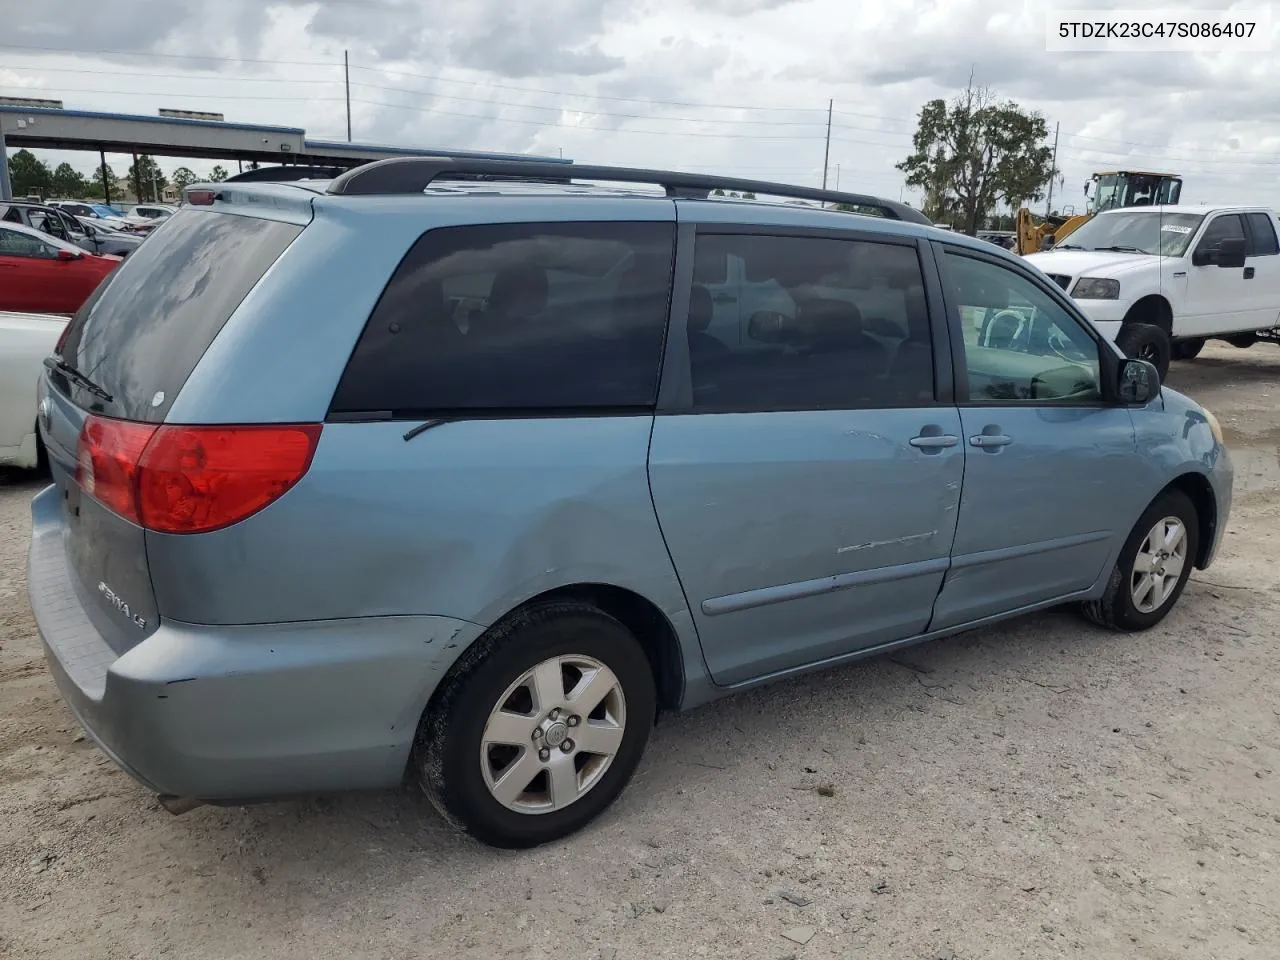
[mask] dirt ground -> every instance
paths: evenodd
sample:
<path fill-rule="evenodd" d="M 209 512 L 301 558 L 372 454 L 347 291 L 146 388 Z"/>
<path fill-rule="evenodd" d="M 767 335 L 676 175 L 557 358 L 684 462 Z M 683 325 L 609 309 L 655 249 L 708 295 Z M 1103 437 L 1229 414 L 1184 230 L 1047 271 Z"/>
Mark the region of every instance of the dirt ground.
<path fill-rule="evenodd" d="M 615 807 L 586 831 L 562 843 L 524 853 L 494 852 L 454 834 L 424 804 L 407 795 L 358 795 L 170 815 L 83 739 L 46 673 L 24 591 L 29 499 L 39 488 L 29 477 L 0 476 L 0 957 L 29 958 L 547 958 L 578 960 L 684 957 L 913 960 L 1084 957 L 1274 959 L 1280 947 L 1280 566 L 1274 561 L 1280 525 L 1280 350 L 1210 345 L 1195 363 L 1176 364 L 1169 380 L 1219 414 L 1237 465 L 1236 502 L 1221 560 L 1195 577 L 1173 615 L 1151 633 L 1127 637 L 1095 630 L 1063 610 L 745 695 L 660 723 L 636 780 Z"/>

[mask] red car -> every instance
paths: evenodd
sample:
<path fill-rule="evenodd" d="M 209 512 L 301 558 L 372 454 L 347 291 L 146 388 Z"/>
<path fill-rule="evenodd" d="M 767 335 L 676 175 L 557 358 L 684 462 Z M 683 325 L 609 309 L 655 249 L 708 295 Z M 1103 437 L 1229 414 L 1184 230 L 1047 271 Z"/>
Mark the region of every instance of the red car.
<path fill-rule="evenodd" d="M 0 311 L 74 314 L 100 283 L 120 263 L 121 257 L 95 255 L 52 236 L 25 226 L 11 223 L 0 223 Z"/>

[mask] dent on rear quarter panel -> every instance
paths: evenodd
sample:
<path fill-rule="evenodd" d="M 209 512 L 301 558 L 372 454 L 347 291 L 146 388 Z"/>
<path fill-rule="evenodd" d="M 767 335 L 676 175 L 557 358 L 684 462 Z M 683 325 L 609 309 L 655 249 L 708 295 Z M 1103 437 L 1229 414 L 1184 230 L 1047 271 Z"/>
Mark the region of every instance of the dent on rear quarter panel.
<path fill-rule="evenodd" d="M 658 528 L 648 488 L 646 461 L 652 417 L 632 417 L 453 422 L 445 424 L 406 442 L 402 436 L 414 423 L 326 424 L 312 468 L 300 484 L 262 512 L 231 528 L 196 536 L 148 535 L 148 550 L 161 616 L 194 623 L 226 624 L 414 614 L 451 617 L 488 625 L 531 596 L 577 582 L 605 583 L 629 589 L 649 599 L 670 618 L 686 643 L 692 639 L 691 618 Z"/>

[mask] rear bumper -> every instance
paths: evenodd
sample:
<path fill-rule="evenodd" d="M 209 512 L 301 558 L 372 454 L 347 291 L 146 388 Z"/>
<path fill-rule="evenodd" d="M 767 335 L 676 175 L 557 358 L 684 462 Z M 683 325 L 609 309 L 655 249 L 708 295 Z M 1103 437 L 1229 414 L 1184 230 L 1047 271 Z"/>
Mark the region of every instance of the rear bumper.
<path fill-rule="evenodd" d="M 49 487 L 33 500 L 33 535 L 29 557 L 29 596 L 49 666 L 60 692 L 88 734 L 123 769 L 154 792 L 212 801 L 256 800 L 292 794 L 389 787 L 400 782 L 422 710 L 447 667 L 484 629 L 476 624 L 440 617 L 385 617 L 224 627 L 165 623 L 139 644 L 118 657 L 91 625 L 72 584 L 56 490 Z"/>

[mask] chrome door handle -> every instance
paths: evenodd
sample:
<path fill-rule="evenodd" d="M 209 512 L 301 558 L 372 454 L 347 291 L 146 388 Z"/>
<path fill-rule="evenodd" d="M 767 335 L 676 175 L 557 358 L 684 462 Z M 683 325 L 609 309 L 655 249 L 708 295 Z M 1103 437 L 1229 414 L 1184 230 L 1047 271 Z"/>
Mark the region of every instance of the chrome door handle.
<path fill-rule="evenodd" d="M 955 446 L 960 441 L 957 437 L 949 435 L 921 435 L 910 439 L 909 443 L 914 447 L 924 450 L 938 450 Z"/>
<path fill-rule="evenodd" d="M 970 437 L 970 442 L 972 446 L 983 448 L 1000 448 L 1013 442 L 1012 437 L 1001 434 L 981 434 Z"/>

